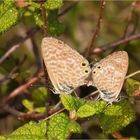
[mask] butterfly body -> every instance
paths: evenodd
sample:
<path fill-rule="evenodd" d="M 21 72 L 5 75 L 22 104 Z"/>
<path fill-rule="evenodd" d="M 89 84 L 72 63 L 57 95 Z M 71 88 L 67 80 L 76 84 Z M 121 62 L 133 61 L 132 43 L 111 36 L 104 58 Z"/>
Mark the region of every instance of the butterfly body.
<path fill-rule="evenodd" d="M 128 56 L 127 52 L 123 51 L 117 51 L 119 52 L 115 52 L 108 56 L 103 59 L 94 65 L 92 69 L 92 79 L 93 84 L 98 90 L 101 98 L 106 101 L 110 103 L 111 103 L 118 100 L 118 96 L 120 92 L 124 82 L 125 77 L 127 72 L 128 66 Z"/>
<path fill-rule="evenodd" d="M 42 40 L 42 44 L 41 46 L 42 50 L 42 54 L 48 73 L 50 79 L 54 87 L 55 91 L 55 93 L 60 94 L 64 93 L 68 94 L 70 93 L 76 88 L 82 85 L 86 84 L 86 79 L 89 75 L 91 71 L 91 69 L 87 60 L 75 50 L 70 47 L 62 41 L 59 40 L 55 38 L 49 37 L 47 37 Z"/>

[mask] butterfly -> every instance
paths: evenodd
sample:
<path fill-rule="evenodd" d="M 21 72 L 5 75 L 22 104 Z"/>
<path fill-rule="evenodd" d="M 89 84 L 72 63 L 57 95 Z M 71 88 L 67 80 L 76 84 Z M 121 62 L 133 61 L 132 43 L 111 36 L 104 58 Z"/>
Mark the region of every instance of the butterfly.
<path fill-rule="evenodd" d="M 118 97 L 123 85 L 125 77 L 127 73 L 128 67 L 128 56 L 127 52 L 123 51 L 118 51 L 113 53 L 96 63 L 92 68 L 92 85 L 96 87 L 99 93 L 99 97 L 104 100 L 112 104 L 112 102 L 117 101 L 118 101 L 119 98 Z"/>
<path fill-rule="evenodd" d="M 75 50 L 73 49 L 68 45 L 62 41 L 52 37 L 47 37 L 43 38 L 41 46 L 43 59 L 50 79 L 54 88 L 54 93 L 59 94 L 69 94 L 73 92 L 76 88 L 87 83 L 87 80 L 86 80 L 91 72 L 91 67 L 90 69 L 89 63 L 86 59 Z"/>

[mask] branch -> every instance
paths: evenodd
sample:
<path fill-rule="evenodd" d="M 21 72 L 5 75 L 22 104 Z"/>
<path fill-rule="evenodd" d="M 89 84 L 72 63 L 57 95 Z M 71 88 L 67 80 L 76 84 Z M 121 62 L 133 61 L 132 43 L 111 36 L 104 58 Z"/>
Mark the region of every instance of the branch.
<path fill-rule="evenodd" d="M 19 41 L 19 43 L 11 47 L 0 59 L 0 64 L 8 57 L 18 48 L 21 47 L 22 42 L 23 43 L 35 33 L 39 30 L 39 28 L 35 28 L 35 29 L 30 30 L 27 36 L 23 38 L 23 39 Z"/>
<path fill-rule="evenodd" d="M 20 86 L 14 90 L 7 96 L 3 98 L 0 102 L 1 103 L 0 106 L 3 106 L 9 102 L 10 100 L 19 95 L 23 92 L 21 91 L 24 91 L 28 88 L 34 83 L 38 81 L 44 74 L 43 72 L 40 72 L 37 74 L 38 75 L 32 78 L 26 83 Z"/>
<path fill-rule="evenodd" d="M 98 19 L 96 26 L 95 31 L 92 37 L 90 45 L 89 44 L 88 49 L 85 55 L 86 59 L 87 58 L 90 56 L 91 50 L 93 47 L 94 49 L 95 41 L 99 33 L 101 23 L 104 9 L 106 2 L 105 0 L 101 0 L 100 5 L 100 11 Z"/>
<path fill-rule="evenodd" d="M 99 47 L 94 48 L 91 52 L 92 54 L 97 53 L 103 52 L 104 51 L 108 49 L 118 47 L 116 46 L 121 45 L 129 42 L 133 40 L 140 39 L 140 33 L 136 33 L 138 34 L 135 34 L 123 39 L 120 39 L 112 43 L 107 44 Z"/>
<path fill-rule="evenodd" d="M 41 60 L 38 48 L 35 42 L 33 37 L 31 37 L 32 47 L 35 59 L 37 67 L 39 70 L 41 67 Z"/>
<path fill-rule="evenodd" d="M 43 27 L 44 33 L 44 37 L 46 37 L 48 33 L 47 28 L 47 24 L 48 26 L 47 22 L 46 11 L 44 4 L 44 0 L 43 2 L 40 2 L 41 14 L 43 18 L 44 26 Z"/>
<path fill-rule="evenodd" d="M 134 75 L 139 74 L 140 74 L 140 70 L 136 71 L 126 76 L 125 79 L 127 79 L 134 76 Z"/>
<path fill-rule="evenodd" d="M 134 14 L 135 16 L 135 22 L 132 32 L 130 33 L 131 35 L 135 33 L 136 28 L 138 24 L 139 17 L 135 12 L 135 10 L 137 6 L 138 1 L 134 1 L 136 2 L 132 2 L 131 7 L 131 11 L 128 15 L 127 22 L 124 32 L 122 39 L 123 37 L 124 39 L 127 35 L 128 29 L 131 23 L 133 16 Z"/>
<path fill-rule="evenodd" d="M 16 117 L 18 117 L 24 114 L 24 113 L 21 112 L 13 108 L 8 105 L 4 105 L 2 108 L 2 109 Z"/>
<path fill-rule="evenodd" d="M 129 138 L 122 136 L 122 134 L 118 131 L 115 132 L 111 135 L 118 140 L 129 140 Z"/>

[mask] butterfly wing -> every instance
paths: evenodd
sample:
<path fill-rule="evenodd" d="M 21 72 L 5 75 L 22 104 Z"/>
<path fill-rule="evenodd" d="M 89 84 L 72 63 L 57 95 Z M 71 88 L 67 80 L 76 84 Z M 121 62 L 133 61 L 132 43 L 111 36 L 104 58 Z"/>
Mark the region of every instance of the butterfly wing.
<path fill-rule="evenodd" d="M 74 89 L 81 85 L 85 84 L 85 80 L 88 76 L 91 70 L 90 69 L 88 61 L 75 50 L 73 49 L 63 42 L 55 38 L 49 37 L 42 39 L 42 44 L 41 46 L 42 50 L 42 54 L 50 79 L 55 89 L 56 93 L 66 92 L 71 93 L 73 90 Z M 84 67 L 83 65 L 84 63 Z"/>
<path fill-rule="evenodd" d="M 99 91 L 101 95 L 101 98 L 109 102 L 112 102 L 116 100 L 118 96 L 123 85 L 124 80 L 128 69 L 128 56 L 127 52 L 123 51 L 117 51 L 119 52 L 114 52 L 114 53 L 101 60 L 101 61 L 96 64 L 95 65 L 92 69 L 92 77 L 94 86 L 96 86 Z"/>

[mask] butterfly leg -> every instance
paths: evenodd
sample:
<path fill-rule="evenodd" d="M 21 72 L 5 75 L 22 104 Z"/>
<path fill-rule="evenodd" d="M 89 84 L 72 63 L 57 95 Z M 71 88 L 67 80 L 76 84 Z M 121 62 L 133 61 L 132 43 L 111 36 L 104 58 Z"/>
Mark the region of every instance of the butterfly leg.
<path fill-rule="evenodd" d="M 102 100 L 101 99 L 100 94 L 99 94 L 95 97 L 94 101 Z"/>

